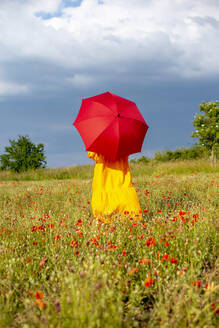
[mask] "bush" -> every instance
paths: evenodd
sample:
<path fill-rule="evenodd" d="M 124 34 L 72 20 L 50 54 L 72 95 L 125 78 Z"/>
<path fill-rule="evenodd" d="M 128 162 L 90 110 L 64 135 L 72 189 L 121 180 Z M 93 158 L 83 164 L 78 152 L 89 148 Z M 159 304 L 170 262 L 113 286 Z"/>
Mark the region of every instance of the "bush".
<path fill-rule="evenodd" d="M 129 161 L 132 163 L 149 163 L 151 159 L 145 156 L 143 156 L 138 159 L 133 159 Z"/>
<path fill-rule="evenodd" d="M 187 148 L 181 147 L 181 148 L 174 151 L 168 150 L 155 152 L 155 160 L 160 162 L 164 162 L 172 160 L 187 160 L 203 158 L 206 156 L 204 149 L 197 147 Z"/>

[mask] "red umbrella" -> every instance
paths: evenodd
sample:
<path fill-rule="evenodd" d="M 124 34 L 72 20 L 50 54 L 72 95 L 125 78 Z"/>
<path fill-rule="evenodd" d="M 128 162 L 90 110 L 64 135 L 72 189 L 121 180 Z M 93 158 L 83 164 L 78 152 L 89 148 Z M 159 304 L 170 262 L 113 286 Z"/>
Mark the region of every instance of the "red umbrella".
<path fill-rule="evenodd" d="M 137 107 L 135 103 L 131 101 L 116 95 L 110 92 L 106 92 L 96 96 L 88 98 L 82 100 L 81 108 L 73 125 L 76 127 L 84 142 L 87 151 L 92 151 L 103 155 L 107 159 L 113 161 L 127 155 L 141 151 L 141 150 L 145 135 L 148 129 L 148 126 Z"/>

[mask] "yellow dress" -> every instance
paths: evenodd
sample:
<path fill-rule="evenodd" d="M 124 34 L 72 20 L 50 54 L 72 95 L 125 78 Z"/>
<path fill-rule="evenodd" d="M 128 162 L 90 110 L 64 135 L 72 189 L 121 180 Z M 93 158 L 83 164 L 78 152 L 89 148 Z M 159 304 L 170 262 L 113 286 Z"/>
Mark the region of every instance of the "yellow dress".
<path fill-rule="evenodd" d="M 93 152 L 88 152 L 88 157 L 94 160 L 96 163 L 94 171 L 94 175 L 92 185 L 92 195 L 91 206 L 95 218 L 103 218 L 110 217 L 114 214 L 119 214 L 122 216 L 128 216 L 141 221 L 142 217 L 141 210 L 137 194 L 133 186 L 132 181 L 131 174 L 128 162 L 128 156 L 122 158 L 114 162 L 106 160 L 103 156 Z"/>

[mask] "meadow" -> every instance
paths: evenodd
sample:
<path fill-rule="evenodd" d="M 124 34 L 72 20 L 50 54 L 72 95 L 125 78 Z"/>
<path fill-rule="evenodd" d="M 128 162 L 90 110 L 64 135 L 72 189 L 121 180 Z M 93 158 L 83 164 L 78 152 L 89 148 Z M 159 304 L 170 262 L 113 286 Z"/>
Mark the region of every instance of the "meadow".
<path fill-rule="evenodd" d="M 90 206 L 93 166 L 41 170 L 19 174 L 0 172 L 0 327 L 27 328 L 54 327 L 58 328 L 81 327 L 101 328 L 152 327 L 217 327 L 219 310 L 218 259 L 218 235 L 219 223 L 218 188 L 219 166 L 211 167 L 207 161 L 187 161 L 170 163 L 131 164 L 134 186 L 138 194 L 143 214 L 143 221 L 136 221 L 130 217 L 123 219 L 115 216 L 111 222 L 94 221 Z"/>

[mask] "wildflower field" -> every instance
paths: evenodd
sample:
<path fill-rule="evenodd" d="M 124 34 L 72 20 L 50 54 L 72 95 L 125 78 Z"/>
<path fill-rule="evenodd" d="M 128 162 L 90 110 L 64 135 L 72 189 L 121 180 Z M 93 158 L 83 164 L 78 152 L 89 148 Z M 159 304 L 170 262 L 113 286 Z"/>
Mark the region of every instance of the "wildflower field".
<path fill-rule="evenodd" d="M 219 310 L 218 281 L 218 218 L 219 214 L 218 197 L 218 167 L 208 169 L 208 164 L 203 165 L 189 163 L 163 164 L 162 168 L 153 169 L 145 164 L 140 167 L 132 165 L 133 181 L 139 197 L 143 214 L 143 221 L 136 221 L 131 218 L 124 220 L 116 216 L 109 223 L 94 222 L 90 206 L 92 175 L 83 179 L 51 179 L 51 173 L 48 180 L 37 181 L 11 180 L 1 174 L 0 187 L 0 327 L 27 328 L 38 327 L 59 327 L 63 328 L 78 327 L 117 327 L 217 327 Z"/>

